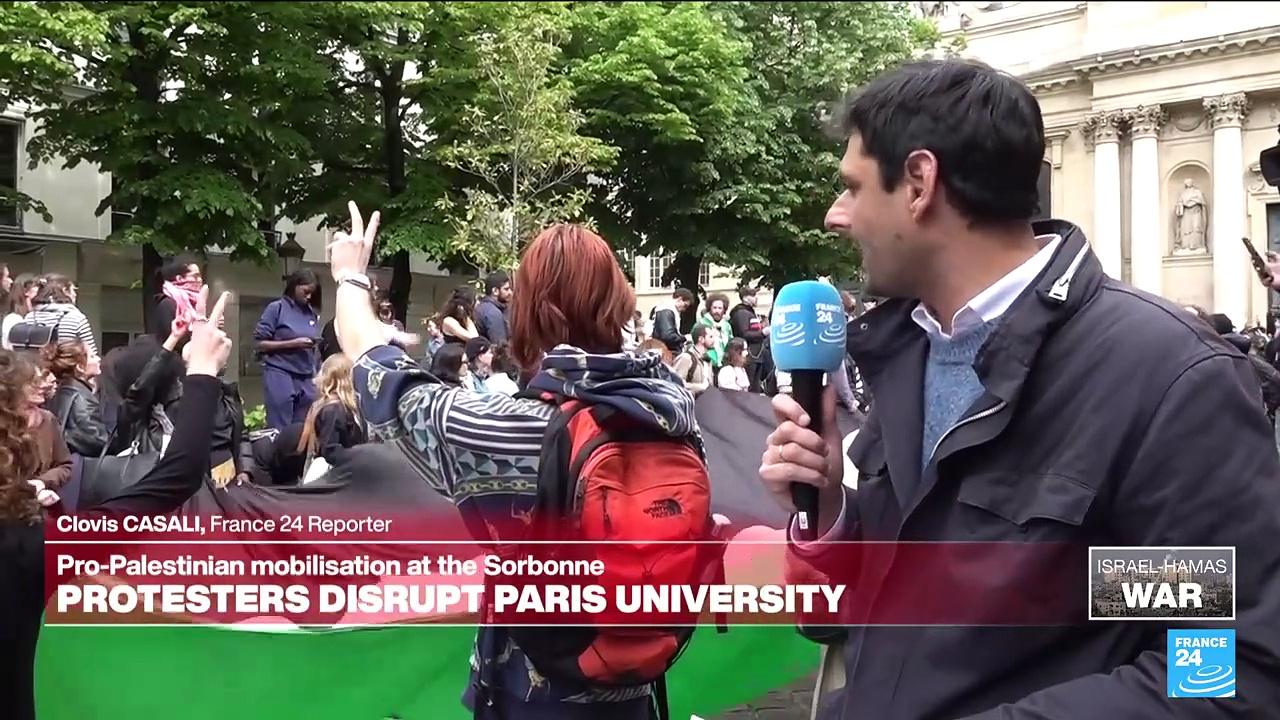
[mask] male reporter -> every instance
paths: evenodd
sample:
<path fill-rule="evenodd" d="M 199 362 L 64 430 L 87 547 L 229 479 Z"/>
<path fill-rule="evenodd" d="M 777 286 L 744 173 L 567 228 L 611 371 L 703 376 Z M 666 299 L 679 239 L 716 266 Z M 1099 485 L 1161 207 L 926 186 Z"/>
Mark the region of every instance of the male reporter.
<path fill-rule="evenodd" d="M 969 717 L 1048 720 L 1277 717 L 1280 711 L 1280 463 L 1249 362 L 1180 308 L 1106 277 L 1080 229 L 1061 220 L 1032 223 L 1045 138 L 1038 103 L 1022 83 L 980 65 L 948 60 L 912 65 L 882 75 L 848 103 L 841 116 L 848 143 L 840 166 L 844 190 L 827 213 L 826 227 L 860 243 L 868 293 L 892 298 L 851 324 L 853 356 L 874 399 L 867 421 L 848 453 L 859 473 L 857 490 L 843 488 L 839 437 L 814 435 L 797 403 L 783 395 L 774 399 L 778 425 L 762 458 L 761 479 L 786 508 L 793 481 L 821 487 L 820 529 L 826 540 L 1048 542 L 1085 545 L 1236 546 L 1237 697 L 1228 699 L 1167 699 L 1165 627 L 1194 627 L 1194 623 L 1096 622 L 1064 627 L 847 627 L 844 690 L 818 717 L 916 720 Z M 795 554 L 819 569 L 840 561 L 835 549 L 820 542 L 792 548 Z M 899 562 L 884 579 L 861 575 L 847 597 L 879 582 L 914 579 Z M 1006 587 L 1055 568 L 1009 565 Z M 834 398 L 827 392 L 825 428 L 834 429 Z M 1083 618 L 1087 591 L 1082 584 L 1077 601 Z"/>

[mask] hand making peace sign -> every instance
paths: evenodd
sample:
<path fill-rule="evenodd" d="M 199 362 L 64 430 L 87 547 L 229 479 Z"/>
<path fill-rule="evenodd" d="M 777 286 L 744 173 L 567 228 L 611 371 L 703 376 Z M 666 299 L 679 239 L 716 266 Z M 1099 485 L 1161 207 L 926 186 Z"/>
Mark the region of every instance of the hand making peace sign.
<path fill-rule="evenodd" d="M 326 248 L 334 280 L 340 284 L 347 276 L 365 274 L 380 223 L 380 212 L 374 211 L 366 228 L 361 213 L 353 200 L 348 205 L 351 216 L 351 224 L 350 231 L 337 231 Z"/>
<path fill-rule="evenodd" d="M 192 318 L 191 329 L 191 337 L 186 350 L 188 357 L 188 375 L 200 374 L 216 376 L 226 364 L 230 354 L 232 342 L 221 328 L 226 307 L 231 296 L 229 292 L 222 293 L 212 310 L 206 313 L 209 288 L 205 286 L 201 290 Z"/>

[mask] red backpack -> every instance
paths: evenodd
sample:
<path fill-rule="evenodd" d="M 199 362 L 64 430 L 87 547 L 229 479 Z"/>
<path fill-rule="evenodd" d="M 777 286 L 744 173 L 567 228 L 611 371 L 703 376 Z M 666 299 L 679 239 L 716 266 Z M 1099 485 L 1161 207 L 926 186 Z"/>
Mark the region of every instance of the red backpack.
<path fill-rule="evenodd" d="M 628 541 L 555 546 L 579 560 L 586 556 L 604 561 L 604 574 L 595 581 L 606 586 L 652 584 L 694 584 L 723 581 L 723 543 L 663 544 L 652 541 L 715 541 L 710 505 L 710 482 L 704 458 L 694 439 L 673 437 L 633 420 L 611 407 L 558 398 L 560 412 L 550 421 L 543 439 L 533 531 L 540 539 Z M 665 672 L 674 664 L 692 636 L 697 618 L 692 612 L 676 626 L 626 627 L 512 627 L 507 630 L 543 676 L 598 687 L 631 687 L 657 682 L 659 707 L 665 711 Z"/>

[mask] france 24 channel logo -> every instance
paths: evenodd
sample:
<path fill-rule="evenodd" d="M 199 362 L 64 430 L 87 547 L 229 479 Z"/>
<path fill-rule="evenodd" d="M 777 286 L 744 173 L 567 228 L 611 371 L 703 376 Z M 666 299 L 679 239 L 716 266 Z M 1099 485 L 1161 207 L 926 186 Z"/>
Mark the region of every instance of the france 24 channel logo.
<path fill-rule="evenodd" d="M 1230 698 L 1236 696 L 1235 629 L 1211 630 L 1168 629 L 1167 634 L 1167 695 L 1171 698 Z"/>

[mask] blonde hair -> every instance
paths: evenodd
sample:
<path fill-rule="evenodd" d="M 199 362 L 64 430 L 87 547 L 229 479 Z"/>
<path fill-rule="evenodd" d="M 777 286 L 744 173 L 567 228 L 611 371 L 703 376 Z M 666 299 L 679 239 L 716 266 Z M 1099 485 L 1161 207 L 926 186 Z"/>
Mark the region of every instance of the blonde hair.
<path fill-rule="evenodd" d="M 358 416 L 355 388 L 353 382 L 353 362 L 343 354 L 339 353 L 329 357 L 323 364 L 314 381 L 317 391 L 317 397 L 307 414 L 297 449 L 298 453 L 311 454 L 315 453 L 317 441 L 315 424 L 318 414 L 324 407 L 338 402 L 346 407 L 354 416 Z"/>

